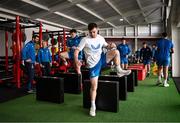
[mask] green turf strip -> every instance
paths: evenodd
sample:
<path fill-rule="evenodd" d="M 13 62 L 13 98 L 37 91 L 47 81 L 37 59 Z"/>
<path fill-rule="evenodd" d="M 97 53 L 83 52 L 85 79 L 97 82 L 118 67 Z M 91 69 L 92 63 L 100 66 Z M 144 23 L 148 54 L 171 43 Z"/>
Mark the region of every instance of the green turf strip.
<path fill-rule="evenodd" d="M 176 122 L 180 121 L 180 96 L 177 91 L 174 84 L 170 78 L 170 87 L 166 88 L 161 86 L 154 86 L 156 78 L 152 76 L 143 81 L 139 81 L 139 86 L 135 88 L 135 92 L 128 93 L 128 97 L 127 101 L 121 101 L 119 104 L 119 113 L 114 113 L 102 111 L 97 111 L 97 116 L 92 118 L 88 114 L 88 109 L 84 109 L 82 106 L 82 95 L 65 94 L 65 102 L 62 104 L 58 104 L 39 101 L 35 101 L 35 95 L 33 94 L 29 95 L 10 101 L 4 103 L 0 103 L 0 122 L 17 121 L 15 122 L 24 121 L 29 121 L 34 122 L 43 121 L 54 122 L 52 121 L 71 122 L 101 122 L 99 121 L 106 122 L 126 122 L 124 121 L 133 122 L 137 121 L 142 122 Z"/>

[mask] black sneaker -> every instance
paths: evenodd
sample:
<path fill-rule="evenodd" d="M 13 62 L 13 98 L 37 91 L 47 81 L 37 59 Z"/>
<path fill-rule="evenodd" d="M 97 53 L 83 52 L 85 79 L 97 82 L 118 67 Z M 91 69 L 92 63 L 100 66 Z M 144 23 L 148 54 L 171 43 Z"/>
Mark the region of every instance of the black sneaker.
<path fill-rule="evenodd" d="M 149 77 L 150 75 L 150 73 L 147 73 L 146 77 Z"/>

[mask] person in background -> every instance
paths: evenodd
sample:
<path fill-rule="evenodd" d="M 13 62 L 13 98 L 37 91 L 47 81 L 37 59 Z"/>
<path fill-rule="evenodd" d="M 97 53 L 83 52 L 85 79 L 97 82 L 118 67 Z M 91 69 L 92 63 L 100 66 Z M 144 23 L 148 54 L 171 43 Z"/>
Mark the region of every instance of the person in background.
<path fill-rule="evenodd" d="M 127 43 L 126 42 L 126 41 L 123 37 L 122 42 L 122 43 L 117 46 L 117 50 L 118 49 L 120 53 L 121 65 L 122 69 L 127 69 L 128 67 L 128 55 L 129 55 L 131 51 Z"/>
<path fill-rule="evenodd" d="M 73 30 L 70 30 L 70 33 L 71 37 L 67 42 L 68 51 L 62 52 L 60 55 L 60 57 L 63 61 L 65 66 L 66 65 L 67 67 L 67 63 L 68 64 L 66 59 L 69 59 L 73 61 L 74 59 L 74 52 L 79 43 L 80 43 L 81 39 L 78 35 L 77 37 L 77 31 L 75 29 L 71 29 Z M 83 58 L 83 52 L 79 52 L 78 58 L 80 59 L 78 60 L 82 60 Z"/>
<path fill-rule="evenodd" d="M 139 63 L 140 63 L 140 49 L 141 51 L 140 47 L 135 53 L 136 62 Z"/>
<path fill-rule="evenodd" d="M 156 44 L 153 44 L 152 47 L 152 61 L 155 62 L 156 60 L 156 55 L 157 49 Z"/>
<path fill-rule="evenodd" d="M 141 49 L 140 54 L 140 58 L 143 62 L 145 68 L 147 72 L 147 78 L 150 74 L 150 64 L 152 56 L 152 52 L 150 48 L 150 47 L 147 46 L 146 42 L 143 42 L 143 47 Z"/>
<path fill-rule="evenodd" d="M 90 91 L 91 103 L 90 113 L 89 111 L 90 116 L 96 116 L 96 107 L 95 102 L 96 98 L 98 82 L 98 78 L 102 67 L 105 67 L 107 63 L 113 61 L 115 65 L 115 69 L 117 70 L 117 74 L 120 78 L 121 77 L 125 75 L 129 75 L 131 72 L 131 70 L 123 70 L 120 65 L 120 58 L 119 51 L 117 50 L 110 50 L 105 53 L 103 53 L 103 47 L 105 47 L 108 49 L 112 49 L 116 47 L 116 46 L 114 43 L 108 44 L 103 37 L 98 34 L 98 28 L 96 23 L 91 23 L 88 25 L 89 35 L 89 36 L 83 38 L 78 46 L 75 50 L 74 55 L 74 59 L 76 70 L 78 74 L 81 74 L 81 69 L 80 69 L 82 64 L 78 59 L 78 55 L 80 51 L 84 50 L 85 57 L 87 66 L 89 68 L 89 72 L 91 85 Z"/>
<path fill-rule="evenodd" d="M 47 41 L 43 41 L 42 44 L 43 47 L 39 49 L 37 56 L 38 61 L 42 70 L 42 75 L 45 76 L 49 76 L 50 74 L 52 63 L 51 64 L 52 60 L 52 59 L 50 51 L 48 48 L 48 44 L 47 46 L 48 42 Z"/>
<path fill-rule="evenodd" d="M 36 59 L 35 44 L 37 42 L 39 42 L 39 36 L 37 35 L 33 35 L 32 40 L 25 44 L 25 45 L 22 50 L 22 62 L 25 66 L 25 67 L 27 74 L 28 77 L 27 82 L 27 91 L 28 93 L 32 93 L 34 92 L 33 89 L 32 85 L 34 78 L 34 67 Z"/>
<path fill-rule="evenodd" d="M 160 39 L 157 43 L 157 59 L 156 57 L 158 68 L 158 80 L 156 84 L 156 85 L 160 85 L 161 83 L 161 74 L 163 69 L 164 80 L 163 83 L 164 88 L 165 87 L 169 87 L 169 85 L 167 81 L 168 77 L 168 69 L 169 67 L 171 54 L 175 52 L 174 51 L 173 46 L 174 48 L 172 41 L 167 39 L 167 33 L 163 32 L 165 33 L 162 33 L 162 39 Z"/>

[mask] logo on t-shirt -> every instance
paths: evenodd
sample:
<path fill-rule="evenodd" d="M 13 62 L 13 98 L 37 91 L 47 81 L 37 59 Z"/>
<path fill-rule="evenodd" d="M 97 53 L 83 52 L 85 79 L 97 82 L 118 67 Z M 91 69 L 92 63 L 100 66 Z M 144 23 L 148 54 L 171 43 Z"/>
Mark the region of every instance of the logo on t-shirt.
<path fill-rule="evenodd" d="M 98 50 L 100 48 L 100 44 L 98 44 L 95 48 L 95 46 L 91 44 L 91 48 L 94 50 Z"/>

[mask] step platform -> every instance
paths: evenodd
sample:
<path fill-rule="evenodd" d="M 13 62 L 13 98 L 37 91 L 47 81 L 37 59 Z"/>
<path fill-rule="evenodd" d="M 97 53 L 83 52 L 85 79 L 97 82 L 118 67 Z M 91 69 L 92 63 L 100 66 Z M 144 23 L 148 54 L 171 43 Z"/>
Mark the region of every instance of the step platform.
<path fill-rule="evenodd" d="M 81 92 L 82 75 L 75 73 L 57 73 L 52 76 L 57 77 L 64 78 L 64 92 L 67 93 L 76 94 L 80 94 Z"/>
<path fill-rule="evenodd" d="M 97 95 L 96 100 L 96 106 L 97 110 L 100 110 L 112 112 L 118 112 L 119 110 L 119 82 L 115 81 L 107 81 L 99 80 L 98 83 Z M 90 108 L 91 104 L 90 95 L 90 86 L 91 88 L 90 80 L 84 80 L 83 91 L 83 107 L 86 108 Z"/>
<path fill-rule="evenodd" d="M 63 78 L 53 77 L 47 77 L 43 76 L 45 77 L 37 77 L 35 78 L 36 84 L 36 99 L 41 101 L 45 101 L 57 103 L 63 103 L 64 101 L 64 80 Z"/>
<path fill-rule="evenodd" d="M 135 86 L 134 88 L 135 84 L 135 73 L 133 70 L 130 74 L 130 75 L 127 76 L 127 91 L 130 92 L 134 92 L 135 90 Z M 117 75 L 117 73 L 115 72 L 110 72 L 110 75 Z"/>

